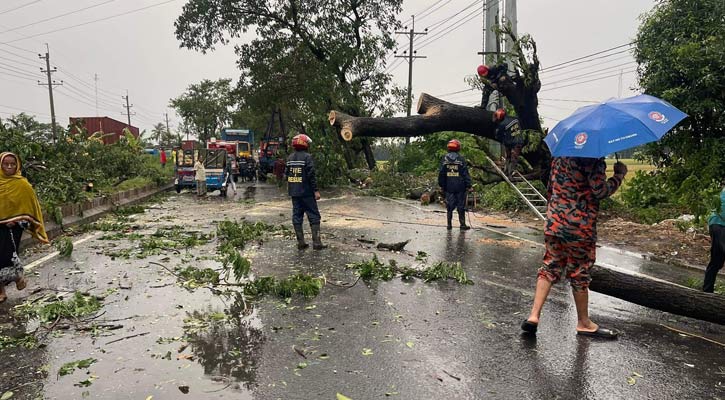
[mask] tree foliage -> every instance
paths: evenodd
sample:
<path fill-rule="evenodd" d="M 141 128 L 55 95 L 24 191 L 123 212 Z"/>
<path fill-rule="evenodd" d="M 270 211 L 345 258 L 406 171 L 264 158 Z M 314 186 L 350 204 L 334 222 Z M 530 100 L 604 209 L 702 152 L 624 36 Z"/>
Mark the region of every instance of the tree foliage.
<path fill-rule="evenodd" d="M 196 135 L 200 141 L 205 142 L 212 137 L 217 137 L 222 128 L 230 123 L 236 103 L 232 95 L 231 79 L 220 79 L 215 81 L 204 80 L 199 83 L 189 85 L 185 93 L 170 101 L 170 106 L 176 109 L 190 133 Z"/>
<path fill-rule="evenodd" d="M 665 99 L 689 115 L 687 119 L 660 141 L 646 146 L 642 151 L 642 157 L 660 167 L 655 183 L 649 184 L 641 181 L 642 188 L 654 185 L 671 201 L 682 204 L 697 213 L 703 212 L 705 199 L 710 197 L 708 193 L 717 189 L 717 183 L 725 174 L 725 23 L 725 3 L 718 0 L 663 0 L 658 3 L 652 11 L 644 15 L 636 40 L 635 55 L 638 65 L 639 83 L 644 92 Z M 647 201 L 652 202 L 654 197 L 648 196 Z"/>
<path fill-rule="evenodd" d="M 0 120 L 0 149 L 18 154 L 22 161 L 22 172 L 34 186 L 37 194 L 44 205 L 55 205 L 67 202 L 77 202 L 94 194 L 85 192 L 84 187 L 88 182 L 93 182 L 97 191 L 107 190 L 127 179 L 138 177 L 144 177 L 157 183 L 168 183 L 168 172 L 162 171 L 157 159 L 144 153 L 139 141 L 127 132 L 116 144 L 104 145 L 100 133 L 90 134 L 82 130 L 58 128 L 58 142 L 53 143 L 49 125 L 37 122 L 35 118 L 22 114 L 4 120 Z"/>
<path fill-rule="evenodd" d="M 309 135 L 315 140 L 319 134 L 339 142 L 325 120 L 330 109 L 340 109 L 352 115 L 380 115 L 388 113 L 399 101 L 391 100 L 389 88 L 390 75 L 384 72 L 385 63 L 381 62 L 395 43 L 391 35 L 398 25 L 396 16 L 401 9 L 402 0 L 344 0 L 336 2 L 317 0 L 302 1 L 296 0 L 277 1 L 267 0 L 233 1 L 225 0 L 189 0 L 175 24 L 177 37 L 182 46 L 204 52 L 237 39 L 247 39 L 246 33 L 254 32 L 255 38 L 235 46 L 239 59 L 238 64 L 241 74 L 236 93 L 242 109 L 248 109 L 252 115 L 267 115 L 277 107 L 281 108 L 292 129 Z M 345 153 L 345 162 L 350 166 L 355 163 L 354 154 L 369 148 L 369 143 L 357 141 Z M 338 143 L 340 150 L 347 148 L 348 144 Z"/>

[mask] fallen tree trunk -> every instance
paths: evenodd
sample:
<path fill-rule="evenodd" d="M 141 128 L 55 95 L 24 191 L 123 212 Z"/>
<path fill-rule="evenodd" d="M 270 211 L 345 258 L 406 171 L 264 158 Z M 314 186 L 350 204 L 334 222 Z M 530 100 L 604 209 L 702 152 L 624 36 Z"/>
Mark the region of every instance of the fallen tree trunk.
<path fill-rule="evenodd" d="M 725 296 L 703 292 L 662 280 L 640 274 L 627 272 L 595 265 L 590 272 L 592 279 L 590 289 L 594 291 L 647 307 L 671 313 L 714 323 L 725 325 Z"/>
<path fill-rule="evenodd" d="M 349 141 L 356 137 L 414 137 L 442 131 L 455 131 L 464 132 L 495 140 L 497 123 L 492 112 L 479 108 L 456 105 L 423 93 L 418 100 L 417 112 L 421 115 L 407 117 L 389 118 L 353 117 L 339 111 L 331 111 L 329 115 L 330 124 L 339 129 L 341 135 L 345 140 Z"/>

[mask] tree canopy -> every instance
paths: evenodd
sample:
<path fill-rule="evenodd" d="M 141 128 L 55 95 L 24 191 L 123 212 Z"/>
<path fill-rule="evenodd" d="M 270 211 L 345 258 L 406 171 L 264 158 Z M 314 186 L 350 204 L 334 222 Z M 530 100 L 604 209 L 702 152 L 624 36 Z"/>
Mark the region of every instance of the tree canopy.
<path fill-rule="evenodd" d="M 184 93 L 177 98 L 171 99 L 170 106 L 174 108 L 181 117 L 186 127 L 191 133 L 196 135 L 200 141 L 204 142 L 218 134 L 224 126 L 230 123 L 236 104 L 232 95 L 231 79 L 220 79 L 216 81 L 204 80 L 197 84 L 191 84 Z"/>
<path fill-rule="evenodd" d="M 725 3 L 720 0 L 665 0 L 659 2 L 652 11 L 644 15 L 636 40 L 635 55 L 638 64 L 639 84 L 645 93 L 665 99 L 690 116 L 677 128 L 669 133 L 659 142 L 646 146 L 642 153 L 645 158 L 661 168 L 658 191 L 675 195 L 683 205 L 690 207 L 695 203 L 702 204 L 702 191 L 710 186 L 717 186 L 717 181 L 725 175 L 725 23 Z"/>
<path fill-rule="evenodd" d="M 396 16 L 401 10 L 402 0 L 345 0 L 334 2 L 316 0 L 302 1 L 294 0 L 280 1 L 262 0 L 240 1 L 218 0 L 188 0 L 176 22 L 176 34 L 183 47 L 205 52 L 240 39 L 244 40 L 246 32 L 254 32 L 254 38 L 234 46 L 239 58 L 240 78 L 236 93 L 241 107 L 251 109 L 257 114 L 267 115 L 276 107 L 281 108 L 292 129 L 304 132 L 320 141 L 344 149 L 348 167 L 354 164 L 353 155 L 365 149 L 371 158 L 368 139 L 348 145 L 334 138 L 336 134 L 325 124 L 327 112 L 333 109 L 340 109 L 352 115 L 389 115 L 395 102 L 390 100 L 390 75 L 385 72 L 385 63 L 381 62 L 395 43 L 392 33 L 398 25 Z"/>

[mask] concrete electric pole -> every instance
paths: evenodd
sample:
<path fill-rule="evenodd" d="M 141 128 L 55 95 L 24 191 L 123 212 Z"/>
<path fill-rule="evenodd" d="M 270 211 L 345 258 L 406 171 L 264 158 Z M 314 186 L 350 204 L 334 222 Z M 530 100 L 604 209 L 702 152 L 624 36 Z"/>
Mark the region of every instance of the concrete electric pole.
<path fill-rule="evenodd" d="M 122 97 L 126 102 L 126 104 L 122 106 L 126 109 L 126 112 L 122 114 L 127 116 L 128 126 L 131 127 L 131 115 L 135 115 L 136 114 L 131 112 L 131 108 L 133 107 L 133 104 L 129 104 L 129 100 L 128 91 L 126 91 L 126 96 L 122 96 Z"/>
<path fill-rule="evenodd" d="M 411 29 L 408 31 L 396 31 L 396 34 L 402 34 L 409 35 L 409 50 L 405 51 L 403 56 L 395 55 L 396 58 L 407 58 L 409 63 L 407 97 L 407 116 L 410 116 L 412 111 L 412 83 L 413 63 L 413 59 L 420 58 L 426 58 L 426 56 L 418 56 L 416 51 L 413 50 L 414 38 L 417 35 L 427 35 L 427 29 L 423 32 L 415 32 L 415 17 L 413 14 Z M 406 145 L 409 144 L 410 138 L 406 137 Z"/>
<path fill-rule="evenodd" d="M 51 116 L 51 127 L 53 139 L 54 144 L 57 140 L 57 128 L 54 104 L 53 91 L 53 87 L 63 85 L 63 80 L 59 83 L 52 80 L 52 73 L 57 71 L 57 68 L 51 69 L 50 64 L 49 46 L 46 43 L 46 51 L 45 55 L 39 54 L 39 58 L 46 60 L 46 69 L 41 68 L 41 72 L 47 74 L 47 83 L 43 83 L 38 80 L 38 85 L 44 86 L 48 85 Z"/>

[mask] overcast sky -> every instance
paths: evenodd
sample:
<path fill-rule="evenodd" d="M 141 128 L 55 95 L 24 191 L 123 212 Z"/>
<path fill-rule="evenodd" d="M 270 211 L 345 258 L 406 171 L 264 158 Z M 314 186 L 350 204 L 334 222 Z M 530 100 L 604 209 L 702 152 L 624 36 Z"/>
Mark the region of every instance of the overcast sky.
<path fill-rule="evenodd" d="M 67 125 L 69 116 L 96 116 L 94 75 L 98 75 L 98 115 L 124 120 L 121 96 L 128 90 L 133 109 L 132 124 L 146 130 L 164 118 L 164 113 L 169 112 L 172 131 L 179 119 L 167 106 L 170 98 L 177 96 L 190 84 L 205 79 L 234 78 L 238 76 L 232 47 L 220 48 L 206 55 L 182 49 L 175 37 L 173 24 L 186 0 L 1 0 L 0 5 L 0 118 L 23 111 L 37 115 L 40 120 L 50 121 L 47 87 L 36 84 L 38 79 L 45 81 L 38 68 L 45 65 L 36 53 L 45 53 L 45 42 L 50 46 L 51 66 L 58 66 L 54 79 L 65 83 L 54 91 L 58 124 Z M 543 68 L 631 42 L 636 33 L 640 15 L 655 6 L 655 0 L 518 0 L 518 31 L 534 36 Z M 482 17 L 475 10 L 483 8 L 470 0 L 407 0 L 399 19 L 405 21 L 417 13 L 416 31 L 430 27 L 428 36 L 417 38 L 417 53 L 428 57 L 414 62 L 413 94 L 417 97 L 420 92 L 439 95 L 468 89 L 463 77 L 474 73 L 481 60 L 478 54 L 482 47 Z M 621 87 L 622 96 L 631 95 L 636 84 L 633 59 L 628 53 L 612 54 L 625 48 L 603 54 L 597 59 L 567 68 L 543 72 L 540 111 L 547 125 L 552 126 L 587 101 L 599 101 L 618 96 Z M 481 98 L 479 93 L 470 91 L 443 97 L 449 101 L 470 106 Z M 407 85 L 407 63 L 391 63 L 394 82 L 402 86 Z M 150 8 L 93 23 L 85 23 L 145 7 Z M 408 45 L 406 36 L 398 36 L 402 52 Z M 471 5 L 468 9 L 446 22 L 435 25 Z M 457 29 L 444 34 L 449 26 Z M 427 13 L 421 13 L 434 3 Z"/>

